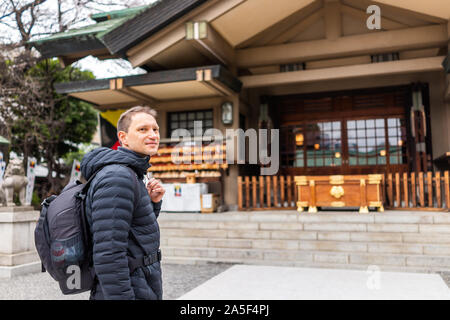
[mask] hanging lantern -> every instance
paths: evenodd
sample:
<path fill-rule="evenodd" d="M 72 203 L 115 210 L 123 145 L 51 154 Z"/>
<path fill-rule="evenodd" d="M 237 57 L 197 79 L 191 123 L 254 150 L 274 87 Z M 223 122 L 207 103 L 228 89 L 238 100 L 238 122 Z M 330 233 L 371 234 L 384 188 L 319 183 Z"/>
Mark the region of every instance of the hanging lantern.
<path fill-rule="evenodd" d="M 304 140 L 304 135 L 301 133 L 297 133 L 295 137 L 297 147 L 298 146 L 303 146 Z"/>

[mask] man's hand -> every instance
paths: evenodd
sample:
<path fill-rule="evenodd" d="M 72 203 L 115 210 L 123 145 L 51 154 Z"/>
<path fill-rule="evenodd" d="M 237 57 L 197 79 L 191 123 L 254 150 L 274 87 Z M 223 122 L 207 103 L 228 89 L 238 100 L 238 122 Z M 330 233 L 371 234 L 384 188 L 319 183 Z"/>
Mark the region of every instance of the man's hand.
<path fill-rule="evenodd" d="M 152 201 L 156 203 L 160 201 L 163 197 L 165 193 L 165 189 L 161 186 L 161 181 L 154 178 L 150 179 L 146 186 L 147 188 L 148 193 Z"/>

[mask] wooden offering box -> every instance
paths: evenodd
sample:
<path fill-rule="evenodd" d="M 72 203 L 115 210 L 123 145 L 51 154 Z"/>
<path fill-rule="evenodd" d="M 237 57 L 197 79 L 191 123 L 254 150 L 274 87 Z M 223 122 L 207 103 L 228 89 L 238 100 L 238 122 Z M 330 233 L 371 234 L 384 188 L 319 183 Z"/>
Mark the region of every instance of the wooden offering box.
<path fill-rule="evenodd" d="M 347 207 L 359 207 L 359 213 L 368 213 L 368 207 L 376 207 L 380 212 L 384 211 L 382 199 L 381 186 L 382 174 L 370 174 L 368 175 L 344 175 L 322 176 L 296 176 L 295 180 L 298 192 L 297 210 L 301 212 L 307 207 L 309 207 L 308 212 L 317 212 L 317 207 L 334 207 L 338 208 Z"/>

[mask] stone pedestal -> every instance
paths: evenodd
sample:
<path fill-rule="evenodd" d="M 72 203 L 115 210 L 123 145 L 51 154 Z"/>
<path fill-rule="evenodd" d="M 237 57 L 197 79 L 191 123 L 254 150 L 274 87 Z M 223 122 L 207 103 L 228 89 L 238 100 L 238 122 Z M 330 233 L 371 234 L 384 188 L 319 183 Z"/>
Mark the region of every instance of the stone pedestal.
<path fill-rule="evenodd" d="M 31 206 L 26 206 L 24 207 L 0 207 L 0 278 L 9 278 L 27 273 L 40 271 L 41 265 L 39 257 L 35 248 L 34 239 L 34 230 L 39 217 L 39 211 L 35 211 Z"/>

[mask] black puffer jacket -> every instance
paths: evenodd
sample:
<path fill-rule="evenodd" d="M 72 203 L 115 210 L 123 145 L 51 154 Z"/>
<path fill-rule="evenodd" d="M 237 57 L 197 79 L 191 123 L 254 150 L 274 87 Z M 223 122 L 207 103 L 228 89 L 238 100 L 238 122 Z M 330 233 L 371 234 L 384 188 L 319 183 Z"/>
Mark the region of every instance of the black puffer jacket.
<path fill-rule="evenodd" d="M 106 166 L 99 171 L 91 183 L 86 199 L 86 212 L 93 239 L 93 259 L 95 272 L 99 281 L 91 293 L 91 299 L 143 299 L 158 300 L 162 299 L 162 281 L 160 263 L 157 262 L 147 267 L 137 269 L 130 275 L 127 254 L 137 258 L 143 257 L 144 251 L 128 236 L 131 228 L 140 242 L 149 253 L 155 253 L 160 247 L 160 233 L 157 219 L 162 203 L 152 203 L 142 179 L 149 166 L 149 156 L 143 158 L 133 151 L 120 147 L 117 151 L 102 147 L 94 150 L 85 155 L 81 164 L 82 175 L 87 179 L 102 166 Z M 131 167 L 139 179 L 132 176 L 133 172 L 125 166 Z M 138 182 L 139 192 L 134 190 Z M 135 194 L 140 194 L 137 200 Z"/>

